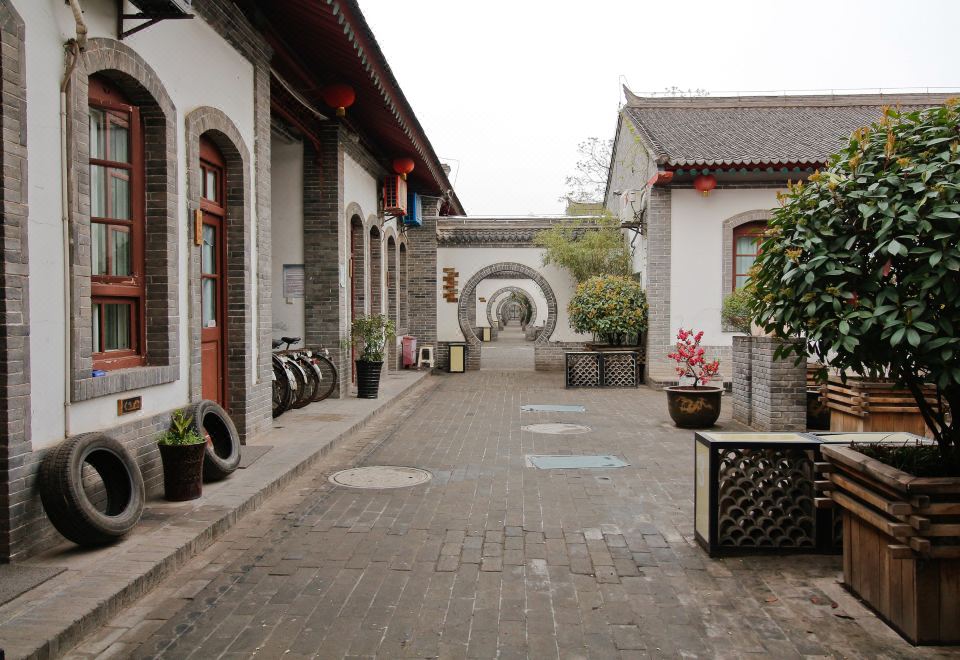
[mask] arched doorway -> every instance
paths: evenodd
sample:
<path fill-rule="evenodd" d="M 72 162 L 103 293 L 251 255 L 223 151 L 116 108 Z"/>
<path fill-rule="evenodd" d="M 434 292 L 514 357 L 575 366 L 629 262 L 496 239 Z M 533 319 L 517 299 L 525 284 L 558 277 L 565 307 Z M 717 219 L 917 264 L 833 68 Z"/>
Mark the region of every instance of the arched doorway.
<path fill-rule="evenodd" d="M 381 233 L 379 227 L 374 226 L 370 228 L 369 237 L 370 293 L 370 315 L 375 316 L 383 313 L 382 302 L 382 293 L 383 289 L 382 276 L 382 250 Z"/>
<path fill-rule="evenodd" d="M 202 216 L 200 285 L 201 303 L 201 387 L 202 397 L 226 405 L 226 364 L 227 346 L 226 281 L 225 272 L 227 248 L 226 225 L 227 221 L 226 198 L 226 161 L 220 150 L 206 134 L 200 137 L 200 169 L 201 183 L 200 207 Z"/>
<path fill-rule="evenodd" d="M 398 276 L 399 274 L 398 283 L 399 329 L 406 331 L 409 326 L 408 272 L 407 246 L 405 242 L 400 242 L 398 259 L 399 265 Z"/>
<path fill-rule="evenodd" d="M 522 264 L 510 262 L 502 262 L 484 267 L 469 278 L 462 288 L 458 304 L 458 321 L 465 340 L 469 345 L 467 355 L 468 369 L 493 368 L 516 369 L 519 364 L 520 368 L 533 370 L 534 366 L 534 344 L 546 344 L 555 331 L 558 316 L 556 295 L 547 280 L 535 269 Z M 530 280 L 530 286 L 538 288 L 546 302 L 546 317 L 543 328 L 533 342 L 526 342 L 521 332 L 511 340 L 501 333 L 496 346 L 489 344 L 484 345 L 479 339 L 471 321 L 476 314 L 476 294 L 478 285 L 485 280 L 499 278 Z M 484 362 L 483 353 L 487 353 L 495 359 Z M 507 349 L 515 350 L 513 355 L 500 354 Z"/>
<path fill-rule="evenodd" d="M 398 304 L 398 291 L 399 283 L 398 278 L 399 268 L 396 241 L 392 234 L 387 241 L 386 255 L 384 263 L 385 269 L 385 278 L 388 298 L 387 315 L 395 324 L 399 330 L 400 324 Z"/>

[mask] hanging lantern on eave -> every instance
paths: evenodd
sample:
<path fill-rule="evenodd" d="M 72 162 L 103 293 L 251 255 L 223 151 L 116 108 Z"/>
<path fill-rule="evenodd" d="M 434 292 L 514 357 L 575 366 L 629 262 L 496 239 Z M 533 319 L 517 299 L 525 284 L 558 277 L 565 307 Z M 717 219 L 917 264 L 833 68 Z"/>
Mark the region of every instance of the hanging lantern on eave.
<path fill-rule="evenodd" d="M 400 157 L 394 159 L 392 163 L 393 169 L 395 173 L 402 176 L 405 181 L 408 174 L 413 171 L 415 167 L 415 163 L 413 159 L 409 157 Z"/>
<path fill-rule="evenodd" d="M 322 90 L 321 94 L 324 101 L 327 105 L 336 109 L 336 114 L 339 118 L 345 116 L 347 108 L 353 105 L 356 99 L 356 95 L 355 91 L 351 86 L 341 83 L 337 83 L 326 87 Z"/>
<path fill-rule="evenodd" d="M 709 174 L 701 175 L 694 178 L 693 184 L 695 189 L 699 191 L 704 196 L 708 196 L 710 192 L 717 186 L 717 180 L 713 175 Z"/>

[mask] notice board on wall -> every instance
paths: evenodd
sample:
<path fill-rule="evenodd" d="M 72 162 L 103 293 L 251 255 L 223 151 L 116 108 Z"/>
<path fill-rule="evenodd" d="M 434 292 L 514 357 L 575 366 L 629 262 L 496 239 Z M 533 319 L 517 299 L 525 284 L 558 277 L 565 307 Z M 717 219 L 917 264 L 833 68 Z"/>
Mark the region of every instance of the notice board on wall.
<path fill-rule="evenodd" d="M 303 264 L 283 264 L 283 294 L 284 298 L 304 298 L 305 273 Z"/>

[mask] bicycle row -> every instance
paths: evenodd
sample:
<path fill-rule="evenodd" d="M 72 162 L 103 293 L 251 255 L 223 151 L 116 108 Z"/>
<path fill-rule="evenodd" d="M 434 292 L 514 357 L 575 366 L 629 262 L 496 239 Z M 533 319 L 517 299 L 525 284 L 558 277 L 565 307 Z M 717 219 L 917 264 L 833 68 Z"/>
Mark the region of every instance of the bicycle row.
<path fill-rule="evenodd" d="M 301 343 L 302 337 L 282 337 L 272 342 L 273 348 L 272 406 L 274 419 L 288 410 L 302 408 L 310 403 L 320 401 L 329 397 L 336 388 L 338 376 L 337 369 L 330 359 L 328 350 L 324 348 L 316 349 L 302 348 L 294 349 L 290 346 Z M 287 348 L 278 351 L 285 343 Z"/>

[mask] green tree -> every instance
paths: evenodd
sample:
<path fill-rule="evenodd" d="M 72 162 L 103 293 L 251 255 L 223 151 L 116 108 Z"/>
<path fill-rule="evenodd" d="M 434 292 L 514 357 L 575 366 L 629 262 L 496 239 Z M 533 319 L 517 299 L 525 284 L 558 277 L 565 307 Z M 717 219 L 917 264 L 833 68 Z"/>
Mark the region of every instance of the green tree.
<path fill-rule="evenodd" d="M 585 218 L 559 223 L 549 229 L 539 232 L 535 239 L 535 244 L 545 249 L 542 259 L 543 265 L 555 264 L 568 270 L 577 282 L 583 282 L 594 276 L 607 275 L 619 275 L 626 276 L 631 274 L 631 258 L 617 219 L 608 214 L 598 218 Z"/>
<path fill-rule="evenodd" d="M 813 174 L 807 183 L 792 186 L 773 215 L 751 280 L 757 291 L 753 309 L 759 324 L 779 338 L 802 337 L 821 361 L 862 376 L 890 376 L 911 391 L 944 456 L 960 454 L 960 261 L 960 114 L 955 101 L 942 107 L 906 112 L 887 108 L 879 122 L 858 130 L 824 171 Z M 922 393 L 923 382 L 935 383 L 939 406 L 929 402 Z M 805 347 L 788 343 L 783 353 L 795 352 L 800 359 Z"/>
<path fill-rule="evenodd" d="M 613 275 L 599 277 L 593 277 L 579 284 L 568 306 L 569 320 L 570 326 L 579 333 L 591 333 L 603 342 L 618 346 L 631 337 L 638 338 L 647 328 L 647 314 L 648 306 L 644 291 L 637 281 L 628 277 Z"/>

